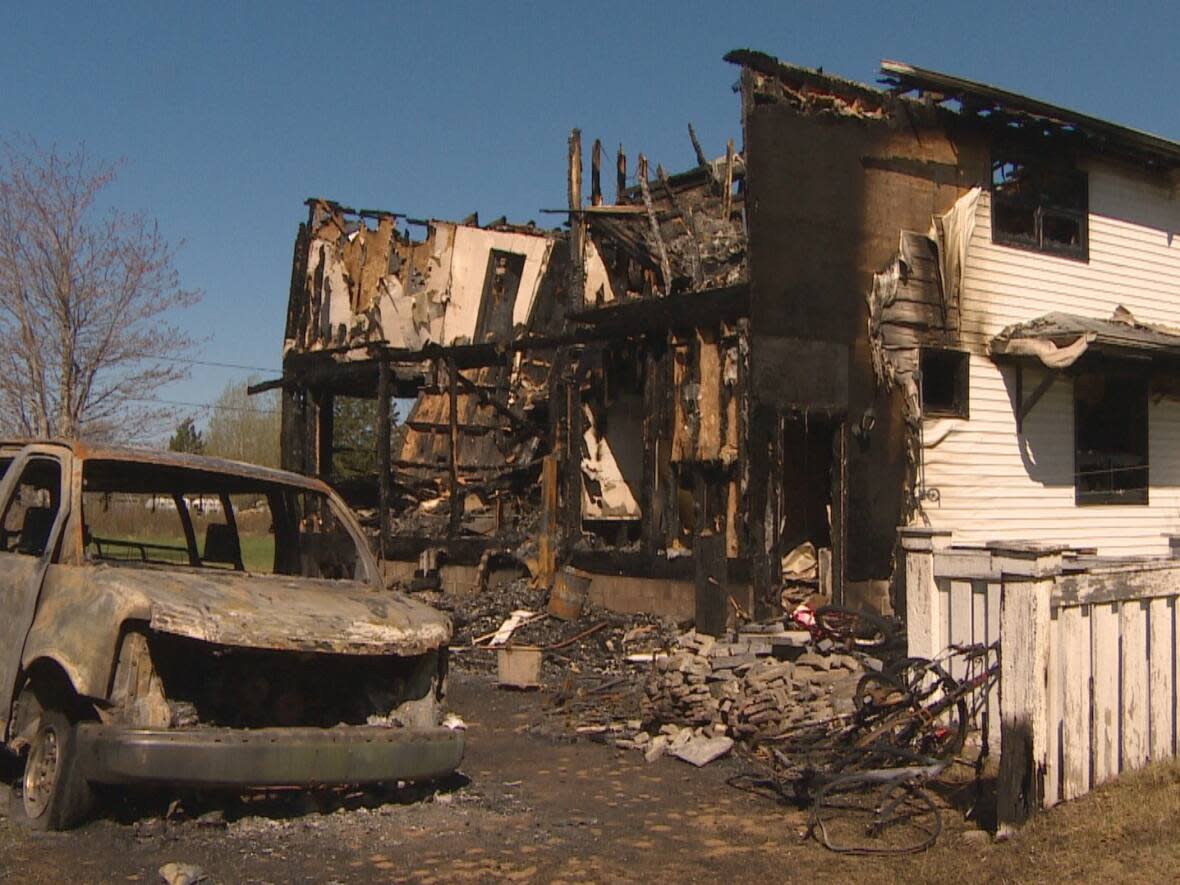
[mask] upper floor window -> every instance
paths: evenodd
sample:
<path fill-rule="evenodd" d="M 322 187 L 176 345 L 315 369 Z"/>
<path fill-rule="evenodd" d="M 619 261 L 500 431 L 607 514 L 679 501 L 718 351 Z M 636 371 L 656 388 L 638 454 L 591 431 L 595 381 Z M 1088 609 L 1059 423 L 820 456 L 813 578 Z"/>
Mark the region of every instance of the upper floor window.
<path fill-rule="evenodd" d="M 995 243 L 1029 249 L 1081 260 L 1088 260 L 1088 178 L 1069 163 L 1048 159 L 1026 160 L 1011 156 L 998 156 L 992 161 L 992 236 Z"/>

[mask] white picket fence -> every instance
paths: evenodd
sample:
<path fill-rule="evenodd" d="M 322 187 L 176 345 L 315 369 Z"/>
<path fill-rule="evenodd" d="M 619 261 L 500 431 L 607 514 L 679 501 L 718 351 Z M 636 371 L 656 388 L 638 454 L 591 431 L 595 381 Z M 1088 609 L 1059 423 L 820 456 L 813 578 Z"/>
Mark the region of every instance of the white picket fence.
<path fill-rule="evenodd" d="M 1093 787 L 1149 761 L 1172 757 L 1180 751 L 1178 730 L 1180 607 L 1180 560 L 1104 561 L 1056 548 L 1008 543 L 973 549 L 951 547 L 949 534 L 923 529 L 905 529 L 907 625 L 911 655 L 934 656 L 951 644 L 1001 641 L 1001 690 L 987 702 L 991 748 L 1000 752 L 999 802 L 1001 819 L 1016 823 L 1034 810 L 1085 794 Z"/>

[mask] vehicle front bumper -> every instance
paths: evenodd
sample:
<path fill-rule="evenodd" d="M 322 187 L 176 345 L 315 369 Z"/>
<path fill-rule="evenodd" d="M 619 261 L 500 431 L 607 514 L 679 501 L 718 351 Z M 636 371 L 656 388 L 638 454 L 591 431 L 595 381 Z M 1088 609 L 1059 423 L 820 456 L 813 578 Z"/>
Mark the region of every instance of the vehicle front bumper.
<path fill-rule="evenodd" d="M 375 726 L 302 727 L 249 729 L 203 728 L 169 730 L 137 729 L 83 722 L 76 731 L 83 776 L 92 782 L 110 784 L 176 784 L 209 787 L 321 786 L 423 780 L 440 777 L 457 770 L 463 755 L 466 740 L 463 731 L 444 728 L 394 728 Z"/>

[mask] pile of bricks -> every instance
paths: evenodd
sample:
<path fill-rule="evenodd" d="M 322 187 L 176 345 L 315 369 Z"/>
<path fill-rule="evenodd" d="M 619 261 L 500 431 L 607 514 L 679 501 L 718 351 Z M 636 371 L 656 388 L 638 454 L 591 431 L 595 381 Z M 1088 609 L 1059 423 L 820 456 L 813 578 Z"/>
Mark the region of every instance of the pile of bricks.
<path fill-rule="evenodd" d="M 650 722 L 709 727 L 710 734 L 727 734 L 737 739 L 774 735 L 802 723 L 823 721 L 852 712 L 856 686 L 865 671 L 865 662 L 856 656 L 779 648 L 779 656 L 775 656 L 775 645 L 765 638 L 740 636 L 727 642 L 692 632 L 680 637 L 671 655 L 657 659 L 645 685 L 645 719 Z"/>

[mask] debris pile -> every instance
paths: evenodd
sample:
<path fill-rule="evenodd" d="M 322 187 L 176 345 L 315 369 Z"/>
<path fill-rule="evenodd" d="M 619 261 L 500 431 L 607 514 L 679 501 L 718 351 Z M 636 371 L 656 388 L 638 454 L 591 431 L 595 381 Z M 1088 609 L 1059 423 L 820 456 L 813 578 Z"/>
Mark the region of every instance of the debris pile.
<path fill-rule="evenodd" d="M 640 731 L 630 738 L 620 738 L 615 741 L 615 746 L 642 750 L 647 761 L 651 762 L 666 754 L 701 767 L 728 753 L 735 743 L 732 738 L 714 731 L 712 725 L 701 728 L 682 727 L 666 723 L 655 736 Z"/>
<path fill-rule="evenodd" d="M 719 641 L 692 631 L 679 638 L 674 653 L 657 659 L 645 685 L 644 719 L 650 722 L 711 727 L 711 734 L 728 734 L 739 739 L 774 736 L 794 726 L 818 722 L 851 713 L 857 685 L 870 659 L 846 654 L 820 654 L 787 645 L 777 646 L 785 652 L 782 659 L 773 656 L 775 644 L 765 638 L 739 636 L 731 641 Z"/>
<path fill-rule="evenodd" d="M 674 625 L 656 616 L 618 613 L 586 606 L 577 621 L 564 621 L 545 612 L 549 591 L 533 587 L 527 577 L 521 577 L 493 585 L 478 593 L 463 595 L 421 592 L 416 597 L 450 613 L 454 626 L 451 663 L 463 671 L 492 674 L 497 666 L 495 650 L 506 645 L 534 646 L 544 650 L 544 671 L 550 683 L 570 676 L 630 678 L 640 681 L 654 654 L 667 647 L 678 633 Z M 494 637 L 504 629 L 507 638 L 499 641 Z M 505 619 L 513 622 L 509 629 Z"/>

